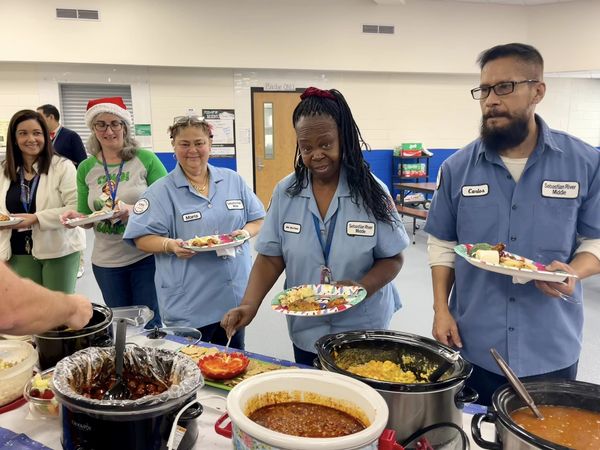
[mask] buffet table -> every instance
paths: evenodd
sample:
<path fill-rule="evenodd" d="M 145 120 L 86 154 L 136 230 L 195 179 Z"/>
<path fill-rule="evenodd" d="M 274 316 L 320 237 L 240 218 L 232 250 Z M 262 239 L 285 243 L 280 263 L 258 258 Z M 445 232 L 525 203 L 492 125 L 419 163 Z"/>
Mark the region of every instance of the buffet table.
<path fill-rule="evenodd" d="M 40 418 L 31 414 L 28 403 L 14 410 L 0 414 L 0 450 L 9 449 L 43 449 L 47 448 L 59 450 L 62 448 L 60 443 L 61 431 L 59 418 L 49 419 Z M 198 391 L 197 398 L 204 408 L 202 415 L 197 419 L 199 432 L 194 449 L 229 449 L 233 447 L 230 440 L 217 434 L 214 429 L 215 422 L 226 412 L 226 398 L 228 391 L 218 388 L 205 385 Z M 470 437 L 470 425 L 472 414 L 482 410 L 478 405 L 467 405 L 464 416 L 464 429 Z M 174 350 L 181 347 L 181 342 L 162 341 L 161 347 Z M 489 425 L 484 431 L 484 435 L 488 440 L 492 436 L 493 428 Z M 471 441 L 471 449 L 481 448 Z M 15 440 L 11 443 L 7 443 L 7 440 Z M 11 432 L 17 433 L 14 437 Z"/>

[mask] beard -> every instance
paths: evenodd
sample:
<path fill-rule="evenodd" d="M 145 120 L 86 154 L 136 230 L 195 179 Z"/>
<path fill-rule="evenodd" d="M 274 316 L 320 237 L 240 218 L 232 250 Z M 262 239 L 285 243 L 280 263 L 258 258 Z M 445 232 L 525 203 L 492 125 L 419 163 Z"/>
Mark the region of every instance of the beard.
<path fill-rule="evenodd" d="M 481 139 L 485 146 L 491 150 L 498 152 L 513 148 L 521 144 L 527 137 L 529 133 L 528 122 L 527 118 L 520 116 L 513 116 L 509 113 L 495 114 L 493 112 L 482 116 L 480 133 Z M 509 121 L 508 125 L 503 127 L 492 127 L 487 125 L 486 120 L 493 117 L 506 117 Z"/>

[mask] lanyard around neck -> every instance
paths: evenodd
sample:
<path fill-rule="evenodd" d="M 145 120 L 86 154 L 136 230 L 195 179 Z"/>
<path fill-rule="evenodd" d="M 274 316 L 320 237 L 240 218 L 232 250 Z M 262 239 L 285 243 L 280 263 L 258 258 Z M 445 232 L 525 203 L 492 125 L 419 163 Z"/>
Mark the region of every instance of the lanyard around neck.
<path fill-rule="evenodd" d="M 326 242 L 324 243 L 321 235 L 320 224 L 319 218 L 314 214 L 312 214 L 315 229 L 323 254 L 324 258 L 325 266 L 328 266 L 328 260 L 331 248 L 334 230 L 337 219 L 337 211 L 331 219 L 327 235 Z"/>
<path fill-rule="evenodd" d="M 109 189 L 112 202 L 112 209 L 114 209 L 116 205 L 115 203 L 117 192 L 121 177 L 124 164 L 124 160 L 121 161 L 115 181 L 113 189 L 113 185 L 108 167 L 105 159 L 103 153 L 101 153 L 103 165 L 105 173 L 106 178 L 106 182 Z"/>
<path fill-rule="evenodd" d="M 25 168 L 21 167 L 19 172 L 20 176 L 20 200 L 24 209 L 26 213 L 29 213 L 31 204 L 35 195 L 36 190 L 39 180 L 39 174 L 36 173 L 32 181 L 31 186 L 29 186 L 25 183 L 24 174 L 24 169 Z"/>

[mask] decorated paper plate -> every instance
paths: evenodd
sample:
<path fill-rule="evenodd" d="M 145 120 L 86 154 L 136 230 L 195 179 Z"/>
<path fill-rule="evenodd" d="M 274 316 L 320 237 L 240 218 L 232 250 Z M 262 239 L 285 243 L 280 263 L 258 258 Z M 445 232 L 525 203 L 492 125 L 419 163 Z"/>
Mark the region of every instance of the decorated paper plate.
<path fill-rule="evenodd" d="M 21 223 L 24 219 L 22 217 L 18 217 L 6 216 L 3 215 L 2 219 L 6 219 L 4 220 L 0 220 L 0 227 L 2 227 L 14 225 Z"/>
<path fill-rule="evenodd" d="M 493 246 L 486 244 L 461 244 L 454 247 L 454 251 L 460 256 L 476 267 L 485 270 L 501 274 L 512 276 L 517 283 L 524 283 L 534 280 L 556 282 L 562 282 L 568 277 L 576 277 L 578 276 L 562 271 L 551 272 L 546 270 L 544 265 L 521 256 L 502 250 L 499 253 L 499 262 L 492 262 L 494 254 L 489 260 L 478 258 L 480 254 L 484 257 L 487 253 L 478 253 L 477 250 L 482 250 L 485 252 L 493 252 Z"/>
<path fill-rule="evenodd" d="M 91 214 L 85 217 L 79 218 L 70 219 L 66 221 L 67 224 L 73 226 L 78 226 L 85 225 L 105 220 L 112 218 L 116 211 L 112 210 L 107 211 L 103 209 L 102 211 L 98 211 Z"/>
<path fill-rule="evenodd" d="M 318 284 L 316 285 L 302 285 L 285 290 L 276 295 L 272 302 L 272 308 L 276 311 L 289 315 L 304 316 L 318 316 L 338 313 L 346 310 L 361 302 L 365 298 L 367 293 L 365 289 L 357 286 L 340 286 L 329 284 Z"/>
<path fill-rule="evenodd" d="M 183 247 L 196 252 L 207 252 L 230 248 L 238 246 L 242 244 L 250 237 L 242 234 L 234 236 L 230 234 L 222 234 L 220 235 L 210 235 L 201 237 L 197 237 L 185 241 Z"/>

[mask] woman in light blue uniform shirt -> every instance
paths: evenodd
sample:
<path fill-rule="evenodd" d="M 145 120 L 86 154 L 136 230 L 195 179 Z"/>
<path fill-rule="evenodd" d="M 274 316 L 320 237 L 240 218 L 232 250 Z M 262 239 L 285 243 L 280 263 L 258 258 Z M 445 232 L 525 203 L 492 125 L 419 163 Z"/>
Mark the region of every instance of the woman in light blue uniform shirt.
<path fill-rule="evenodd" d="M 409 240 L 386 187 L 372 175 L 362 155 L 361 147 L 366 146 L 343 95 L 336 90 L 325 91 L 309 87 L 301 96 L 302 100 L 294 111 L 293 121 L 297 136 L 295 171 L 276 186 L 261 234 L 256 245 L 258 253 L 241 306 L 228 311 L 221 323 L 229 335 L 250 323 L 262 301 L 281 273 L 285 270 L 286 288 L 306 284 L 317 284 L 333 280 L 341 284 L 362 286 L 367 292 L 367 298 L 360 304 L 343 312 L 329 316 L 307 317 L 287 317 L 289 333 L 293 343 L 296 362 L 310 365 L 315 358 L 314 343 L 323 335 L 357 329 L 387 328 L 393 313 L 401 307 L 398 291 L 391 282 L 399 272 L 403 263 L 402 251 L 408 244 Z"/>
<path fill-rule="evenodd" d="M 197 253 L 183 248 L 183 241 L 194 237 L 218 234 L 245 234 L 251 237 L 259 233 L 265 214 L 262 204 L 237 173 L 228 169 L 215 167 L 208 164 L 212 140 L 212 134 L 209 124 L 194 117 L 184 117 L 169 128 L 173 146 L 178 165 L 171 173 L 148 188 L 134 207 L 124 236 L 125 240 L 146 252 L 155 253 L 157 266 L 155 280 L 162 319 L 168 326 L 188 326 L 200 329 L 204 341 L 225 345 L 227 337 L 218 322 L 226 311 L 240 304 L 248 279 L 251 267 L 251 251 L 248 241 L 224 254 L 212 251 Z M 231 347 L 244 349 L 244 332 L 233 337 Z"/>

